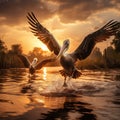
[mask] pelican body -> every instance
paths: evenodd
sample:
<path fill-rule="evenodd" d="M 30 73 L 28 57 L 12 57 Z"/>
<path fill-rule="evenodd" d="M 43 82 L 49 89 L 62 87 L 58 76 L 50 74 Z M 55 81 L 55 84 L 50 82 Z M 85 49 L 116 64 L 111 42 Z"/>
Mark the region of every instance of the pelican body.
<path fill-rule="evenodd" d="M 75 57 L 71 54 L 66 53 L 67 49 L 68 50 L 70 43 L 70 42 L 68 39 L 64 41 L 63 44 L 63 45 L 57 57 L 57 59 L 60 58 L 60 62 L 62 66 L 64 69 L 59 71 L 61 72 L 59 73 L 63 74 L 61 75 L 65 77 L 65 80 L 67 76 L 71 77 L 70 76 L 73 78 L 76 78 L 80 76 L 82 74 L 76 69 L 75 64 L 76 60 L 77 62 L 77 57 L 75 60 Z"/>
<path fill-rule="evenodd" d="M 61 47 L 51 33 L 44 27 L 41 24 L 37 19 L 34 14 L 34 13 L 30 12 L 32 13 L 28 13 L 27 18 L 30 25 L 30 29 L 31 29 L 35 36 L 37 36 L 39 40 L 45 44 L 51 52 L 55 52 L 54 53 L 57 57 L 55 58 L 60 59 L 61 66 L 64 68 L 60 72 L 65 78 L 65 82 L 67 76 L 71 78 L 78 78 L 81 74 L 77 69 L 75 66 L 76 61 L 78 60 L 82 60 L 88 57 L 96 44 L 96 43 L 100 42 L 105 41 L 110 37 L 114 35 L 118 32 L 119 32 L 120 28 L 120 22 L 113 20 L 111 20 L 102 27 L 96 31 L 86 36 L 80 45 L 71 53 L 66 53 L 67 49 L 68 51 L 69 45 L 70 43 L 68 39 L 64 41 L 62 47 Z"/>
<path fill-rule="evenodd" d="M 34 74 L 35 72 L 35 66 L 37 65 L 38 59 L 36 58 L 34 58 L 32 62 L 29 66 L 29 72 L 30 74 Z"/>
<path fill-rule="evenodd" d="M 23 63 L 26 68 L 29 68 L 29 72 L 32 76 L 38 68 L 39 69 L 40 69 L 48 63 L 51 62 L 55 61 L 54 60 L 54 58 L 50 58 L 44 59 L 41 61 L 39 63 L 37 57 L 36 59 L 35 57 L 31 63 L 28 58 L 26 57 L 28 56 L 22 55 L 18 55 L 18 56 Z"/>

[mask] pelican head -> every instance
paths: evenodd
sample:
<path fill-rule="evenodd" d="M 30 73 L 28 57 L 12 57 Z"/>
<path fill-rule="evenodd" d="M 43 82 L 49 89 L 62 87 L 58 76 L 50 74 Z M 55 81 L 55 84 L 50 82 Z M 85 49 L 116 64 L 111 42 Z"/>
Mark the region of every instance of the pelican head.
<path fill-rule="evenodd" d="M 32 67 L 35 67 L 36 63 L 37 65 L 38 59 L 36 58 L 34 58 L 31 64 Z"/>
<path fill-rule="evenodd" d="M 58 55 L 57 58 L 62 57 L 60 56 L 64 55 L 64 53 L 68 50 L 70 42 L 69 39 L 67 39 L 63 41 L 63 46 L 62 46 Z"/>

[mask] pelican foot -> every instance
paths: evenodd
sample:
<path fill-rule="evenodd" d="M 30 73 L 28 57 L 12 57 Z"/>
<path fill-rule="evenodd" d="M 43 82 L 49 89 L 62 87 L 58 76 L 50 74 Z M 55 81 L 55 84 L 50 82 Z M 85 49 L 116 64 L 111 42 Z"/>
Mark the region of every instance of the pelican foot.
<path fill-rule="evenodd" d="M 67 76 L 66 72 L 64 71 L 66 70 L 59 70 L 60 74 L 65 77 Z"/>
<path fill-rule="evenodd" d="M 64 82 L 63 87 L 68 87 L 68 86 L 66 82 Z"/>
<path fill-rule="evenodd" d="M 72 77 L 72 78 L 76 78 L 75 79 L 81 76 L 82 74 L 80 71 L 76 70 L 74 72 L 73 70 Z"/>

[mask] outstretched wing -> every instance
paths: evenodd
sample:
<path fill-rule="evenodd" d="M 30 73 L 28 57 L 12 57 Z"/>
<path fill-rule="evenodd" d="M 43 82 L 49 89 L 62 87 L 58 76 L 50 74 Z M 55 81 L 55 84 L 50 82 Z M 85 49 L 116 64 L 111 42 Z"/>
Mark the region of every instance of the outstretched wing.
<path fill-rule="evenodd" d="M 110 21 L 104 26 L 100 29 L 93 33 L 88 35 L 88 36 L 85 37 L 83 41 L 79 46 L 72 54 L 73 56 L 81 60 L 84 59 L 89 56 L 92 50 L 97 42 L 101 42 L 106 40 L 111 36 L 116 34 L 116 31 L 117 33 L 120 29 L 120 22 L 112 20 Z"/>
<path fill-rule="evenodd" d="M 36 36 L 37 36 L 39 40 L 43 42 L 48 48 L 52 53 L 52 51 L 56 54 L 54 55 L 58 55 L 58 54 L 60 50 L 60 46 L 59 45 L 53 36 L 46 28 L 41 25 L 33 13 L 31 12 L 30 14 L 29 12 L 27 16 L 28 22 L 29 23 L 31 27 L 30 28 L 34 34 Z"/>
<path fill-rule="evenodd" d="M 23 63 L 26 68 L 29 68 L 30 66 L 30 62 L 28 58 L 24 55 L 17 55 Z"/>
<path fill-rule="evenodd" d="M 56 59 L 54 58 L 47 58 L 49 59 L 45 59 L 38 63 L 35 67 L 35 69 L 40 69 L 47 64 L 47 63 L 52 62 Z"/>

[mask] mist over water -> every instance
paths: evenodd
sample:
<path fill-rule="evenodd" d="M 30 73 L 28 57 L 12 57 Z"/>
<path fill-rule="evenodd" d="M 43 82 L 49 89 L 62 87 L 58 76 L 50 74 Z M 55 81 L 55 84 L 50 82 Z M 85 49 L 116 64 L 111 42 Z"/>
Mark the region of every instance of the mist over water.
<path fill-rule="evenodd" d="M 0 70 L 0 120 L 119 120 L 120 116 L 120 69 L 110 70 L 82 70 L 82 76 L 77 79 L 72 79 L 67 83 L 68 87 L 63 87 L 64 78 L 57 72 L 62 68 L 56 67 L 45 67 L 40 70 L 36 71 L 35 75 L 30 77 L 28 73 L 28 69 L 18 69 Z"/>

